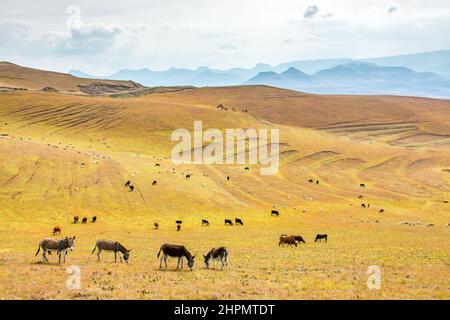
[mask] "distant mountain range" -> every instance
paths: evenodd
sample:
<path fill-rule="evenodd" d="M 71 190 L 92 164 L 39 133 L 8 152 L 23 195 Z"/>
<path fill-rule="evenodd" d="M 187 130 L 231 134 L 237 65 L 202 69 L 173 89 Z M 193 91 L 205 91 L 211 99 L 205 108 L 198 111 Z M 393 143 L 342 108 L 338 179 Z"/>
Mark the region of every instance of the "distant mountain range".
<path fill-rule="evenodd" d="M 131 80 L 149 86 L 167 86 L 182 85 L 205 86 L 222 86 L 246 84 L 262 84 L 314 93 L 331 94 L 378 94 L 424 96 L 429 97 L 450 98 L 450 50 L 386 57 L 356 60 L 347 58 L 292 61 L 275 66 L 264 64 L 258 64 L 251 69 L 237 68 L 222 70 L 201 67 L 196 70 L 173 68 L 163 71 L 153 71 L 149 69 L 121 70 L 109 76 L 103 77 L 93 76 L 77 70 L 72 70 L 68 73 L 78 77 L 89 78 L 101 78 L 115 80 Z"/>

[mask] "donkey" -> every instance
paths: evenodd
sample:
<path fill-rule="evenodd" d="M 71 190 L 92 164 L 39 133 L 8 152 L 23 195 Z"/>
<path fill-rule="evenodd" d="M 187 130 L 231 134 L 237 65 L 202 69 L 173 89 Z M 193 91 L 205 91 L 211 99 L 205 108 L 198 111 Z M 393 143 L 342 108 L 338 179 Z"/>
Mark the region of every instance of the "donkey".
<path fill-rule="evenodd" d="M 39 242 L 39 246 L 35 256 L 39 254 L 41 247 L 43 251 L 43 262 L 48 262 L 49 261 L 46 255 L 47 251 L 50 255 L 52 251 L 57 251 L 58 257 L 58 263 L 61 263 L 61 255 L 64 255 L 63 260 L 64 264 L 68 250 L 73 251 L 74 247 L 74 241 L 76 237 L 74 236 L 71 238 L 66 237 L 63 239 L 59 239 L 47 238 L 43 239 Z"/>
<path fill-rule="evenodd" d="M 161 255 L 160 262 L 160 270 L 162 267 L 162 262 L 164 261 L 167 270 L 167 263 L 168 257 L 174 257 L 178 258 L 177 269 L 179 269 L 181 261 L 181 269 L 183 269 L 183 257 L 187 258 L 189 270 L 193 271 L 194 267 L 195 257 L 196 255 L 192 256 L 188 250 L 184 246 L 168 244 L 166 243 L 161 246 L 157 256 L 159 259 L 162 250 L 163 255 Z"/>
<path fill-rule="evenodd" d="M 128 263 L 129 258 L 129 254 L 132 249 L 127 249 L 117 241 L 105 240 L 98 240 L 92 252 L 92 254 L 94 253 L 96 249 L 98 249 L 97 251 L 98 261 L 100 261 L 100 255 L 103 250 L 108 251 L 113 251 L 115 256 L 115 262 L 117 262 L 117 254 L 119 253 L 120 262 L 122 263 L 122 258 L 120 254 L 121 252 L 126 263 Z"/>
<path fill-rule="evenodd" d="M 214 269 L 216 269 L 216 261 L 220 260 L 221 264 L 222 264 L 221 269 L 222 271 L 225 265 L 227 270 L 228 268 L 228 252 L 226 248 L 224 247 L 219 247 L 217 248 L 213 248 L 205 255 L 203 255 L 204 259 L 205 266 L 208 270 L 209 269 L 210 261 L 212 260 L 214 265 Z"/>

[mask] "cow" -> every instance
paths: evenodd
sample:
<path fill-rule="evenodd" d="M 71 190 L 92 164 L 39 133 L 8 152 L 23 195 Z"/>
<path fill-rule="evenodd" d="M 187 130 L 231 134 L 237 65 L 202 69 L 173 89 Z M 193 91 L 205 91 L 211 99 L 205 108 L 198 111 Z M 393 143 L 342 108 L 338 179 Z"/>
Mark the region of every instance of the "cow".
<path fill-rule="evenodd" d="M 316 184 L 319 184 L 321 182 L 318 180 L 316 180 Z"/>
<path fill-rule="evenodd" d="M 321 242 L 322 239 L 325 239 L 325 242 L 327 242 L 327 234 L 317 234 L 315 240 L 315 242 L 319 242 L 317 241 Z"/>
<path fill-rule="evenodd" d="M 158 163 L 155 164 L 156 167 L 160 167 L 160 164 Z"/>
<path fill-rule="evenodd" d="M 83 217 L 81 224 L 82 222 L 82 224 L 86 224 L 87 222 L 87 217 Z"/>
<path fill-rule="evenodd" d="M 363 199 L 363 195 L 361 195 L 357 198 L 362 199 Z"/>
<path fill-rule="evenodd" d="M 361 208 L 366 208 L 366 206 L 363 202 L 361 205 Z"/>
<path fill-rule="evenodd" d="M 204 219 L 202 219 L 201 225 L 204 226 L 209 226 L 210 225 L 208 220 Z"/>
<path fill-rule="evenodd" d="M 177 226 L 177 232 L 181 231 L 181 226 L 179 223 Z"/>
<path fill-rule="evenodd" d="M 248 167 L 243 168 L 247 171 L 251 168 Z"/>
<path fill-rule="evenodd" d="M 185 179 L 190 179 L 191 175 L 190 174 L 186 174 Z"/>
<path fill-rule="evenodd" d="M 157 184 L 157 180 L 154 180 L 152 183 L 152 185 L 156 185 Z"/>
<path fill-rule="evenodd" d="M 182 220 L 176 220 L 176 224 L 182 224 Z"/>
<path fill-rule="evenodd" d="M 360 186 L 361 188 L 365 188 L 365 184 L 363 183 L 361 183 Z"/>
<path fill-rule="evenodd" d="M 380 209 L 379 212 L 380 213 L 384 213 L 384 209 Z"/>
<path fill-rule="evenodd" d="M 126 181 L 125 186 L 125 187 L 129 187 L 131 183 L 131 182 L 130 180 Z"/>
<path fill-rule="evenodd" d="M 225 226 L 229 225 L 227 226 L 233 226 L 232 220 L 228 219 L 225 219 L 224 222 Z"/>
<path fill-rule="evenodd" d="M 239 218 L 235 218 L 235 224 L 237 225 L 241 225 L 242 226 L 243 225 L 243 221 Z"/>
<path fill-rule="evenodd" d="M 74 247 L 74 241 L 76 237 L 74 236 L 70 238 L 66 237 L 63 239 L 59 239 L 47 238 L 43 239 L 39 242 L 39 246 L 35 256 L 39 254 L 41 247 L 43 251 L 43 261 L 48 263 L 48 259 L 46 255 L 47 251 L 50 255 L 52 251 L 57 251 L 58 257 L 58 263 L 61 264 L 61 255 L 65 256 L 64 257 L 63 262 L 65 263 L 66 256 L 68 250 L 73 251 Z"/>
<path fill-rule="evenodd" d="M 78 216 L 74 216 L 73 221 L 74 224 L 78 223 L 79 219 L 79 217 Z"/>
<path fill-rule="evenodd" d="M 228 252 L 226 248 L 224 247 L 219 247 L 217 248 L 213 248 L 205 255 L 203 255 L 204 258 L 205 268 L 209 269 L 209 267 L 211 260 L 213 261 L 214 269 L 216 269 L 216 261 L 220 261 L 221 263 L 221 269 L 222 271 L 225 265 L 227 270 L 228 268 Z"/>
<path fill-rule="evenodd" d="M 92 218 L 91 222 L 94 223 L 97 221 L 97 217 L 96 216 L 92 217 Z"/>
<path fill-rule="evenodd" d="M 157 230 L 159 229 L 159 225 L 156 221 L 154 224 L 154 229 Z"/>
<path fill-rule="evenodd" d="M 299 243 L 302 242 L 302 243 L 306 243 L 302 237 L 303 236 L 292 236 L 295 240 L 296 241 Z"/>
<path fill-rule="evenodd" d="M 309 179 L 309 183 L 313 183 L 313 179 Z"/>
<path fill-rule="evenodd" d="M 129 188 L 129 192 L 133 192 L 135 187 L 133 186 L 135 185 L 130 185 Z"/>
<path fill-rule="evenodd" d="M 231 180 L 230 179 L 229 175 L 228 177 L 227 175 L 227 181 Z"/>
<path fill-rule="evenodd" d="M 271 213 L 272 216 L 279 216 L 280 215 L 279 211 L 275 210 L 272 210 Z"/>
<path fill-rule="evenodd" d="M 57 235 L 61 233 L 61 227 L 57 226 L 56 225 L 53 229 L 53 235 Z"/>
<path fill-rule="evenodd" d="M 113 251 L 115 256 L 115 261 L 113 262 L 117 262 L 117 253 L 119 256 L 121 264 L 122 262 L 122 258 L 120 254 L 122 254 L 124 259 L 126 263 L 128 263 L 129 257 L 129 255 L 132 249 L 127 249 L 122 245 L 119 242 L 110 240 L 98 240 L 95 245 L 94 250 L 93 248 L 92 254 L 94 253 L 96 249 L 98 249 L 97 251 L 98 261 L 100 261 L 100 255 L 103 250 L 108 251 Z"/>
<path fill-rule="evenodd" d="M 168 266 L 167 263 L 168 257 L 174 257 L 178 258 L 177 269 L 179 269 L 181 261 L 181 269 L 183 269 L 183 257 L 188 261 L 188 267 L 192 272 L 194 268 L 195 258 L 196 255 L 192 256 L 185 246 L 168 244 L 166 243 L 161 246 L 157 256 L 159 258 L 162 251 L 162 254 L 160 260 L 160 270 L 162 267 L 162 263 L 164 260 L 166 270 Z"/>
<path fill-rule="evenodd" d="M 286 244 L 290 246 L 295 245 L 297 248 L 297 244 L 296 241 L 293 236 L 291 236 L 283 234 L 283 235 L 280 236 L 279 241 L 279 246 L 284 246 Z"/>

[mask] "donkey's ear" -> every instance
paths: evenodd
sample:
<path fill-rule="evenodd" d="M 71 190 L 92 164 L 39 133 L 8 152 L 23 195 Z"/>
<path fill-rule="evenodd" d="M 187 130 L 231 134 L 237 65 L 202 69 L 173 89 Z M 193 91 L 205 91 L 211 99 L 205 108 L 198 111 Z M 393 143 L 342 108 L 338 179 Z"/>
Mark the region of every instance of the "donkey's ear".
<path fill-rule="evenodd" d="M 131 252 L 132 249 L 128 249 L 130 250 L 127 250 L 127 252 Z"/>
<path fill-rule="evenodd" d="M 206 255 L 204 255 L 203 256 L 206 260 Z"/>
<path fill-rule="evenodd" d="M 74 237 L 71 239 L 75 240 L 76 236 L 72 236 Z"/>

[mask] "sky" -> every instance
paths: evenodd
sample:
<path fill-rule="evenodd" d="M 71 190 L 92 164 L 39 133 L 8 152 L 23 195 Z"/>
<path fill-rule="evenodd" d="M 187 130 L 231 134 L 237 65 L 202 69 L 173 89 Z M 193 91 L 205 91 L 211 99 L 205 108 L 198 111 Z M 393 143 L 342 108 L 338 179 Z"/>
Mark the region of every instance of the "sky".
<path fill-rule="evenodd" d="M 273 65 L 295 60 L 326 58 L 366 58 L 438 50 L 450 49 L 450 0 L 398 0 L 394 1 L 374 0 L 225 0 L 102 0 L 90 1 L 42 0 L 38 1 L 2 0 L 0 4 L 0 61 L 8 61 L 26 66 L 64 72 L 75 69 L 95 75 L 108 75 L 120 69 L 149 68 L 153 70 L 164 70 L 172 67 L 193 69 L 203 66 L 222 69 L 237 67 L 249 68 L 258 63 L 267 63 Z"/>

